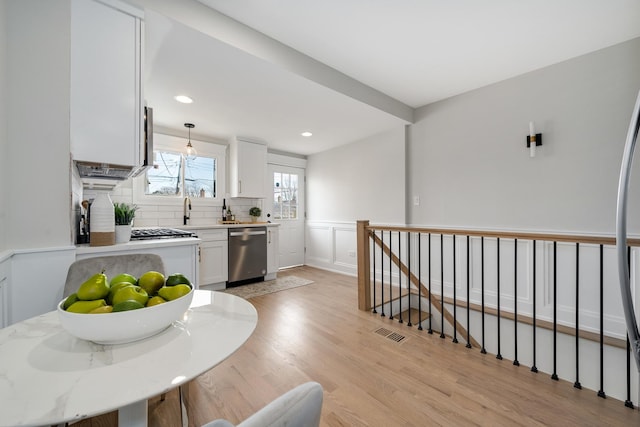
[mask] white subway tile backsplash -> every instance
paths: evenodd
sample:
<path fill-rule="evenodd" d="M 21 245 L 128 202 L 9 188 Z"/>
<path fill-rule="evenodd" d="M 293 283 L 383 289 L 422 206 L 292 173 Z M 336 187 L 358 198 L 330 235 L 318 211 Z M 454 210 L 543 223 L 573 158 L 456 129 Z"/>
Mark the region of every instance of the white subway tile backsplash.
<path fill-rule="evenodd" d="M 137 210 L 133 225 L 135 227 L 178 227 L 183 225 L 184 206 L 182 199 L 173 205 L 158 205 L 138 204 L 139 209 Z M 190 225 L 207 225 L 216 224 L 221 218 L 221 206 L 200 206 L 194 203 L 190 212 Z M 259 205 L 258 199 L 226 199 L 227 207 L 230 208 L 238 221 L 250 221 L 251 218 L 248 213 L 250 208 Z M 133 204 L 133 191 L 130 182 L 125 182 L 115 188 L 109 195 L 113 202 Z M 82 195 L 82 199 L 94 199 L 98 192 L 85 189 Z"/>

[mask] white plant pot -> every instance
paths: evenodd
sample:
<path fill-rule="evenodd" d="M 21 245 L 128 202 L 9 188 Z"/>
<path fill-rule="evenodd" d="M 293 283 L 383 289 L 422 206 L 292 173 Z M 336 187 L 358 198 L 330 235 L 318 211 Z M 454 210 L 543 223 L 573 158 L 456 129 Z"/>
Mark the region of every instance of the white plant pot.
<path fill-rule="evenodd" d="M 131 237 L 131 230 L 132 226 L 133 225 L 130 224 L 126 225 L 116 225 L 115 228 L 115 240 L 116 244 L 129 242 Z"/>

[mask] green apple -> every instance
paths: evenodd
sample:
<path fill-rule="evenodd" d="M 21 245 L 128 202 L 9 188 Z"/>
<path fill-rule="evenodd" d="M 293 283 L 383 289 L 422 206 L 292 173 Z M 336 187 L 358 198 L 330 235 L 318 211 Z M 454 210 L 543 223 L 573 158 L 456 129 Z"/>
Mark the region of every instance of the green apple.
<path fill-rule="evenodd" d="M 124 273 L 111 277 L 110 284 L 112 286 L 117 283 L 123 282 L 127 282 L 133 285 L 137 285 L 137 278 L 130 274 Z"/>
<path fill-rule="evenodd" d="M 110 291 L 107 297 L 107 302 L 110 304 L 114 303 L 113 302 L 113 296 L 114 296 L 116 292 L 125 287 L 131 286 L 135 286 L 135 285 L 125 281 L 126 282 L 118 282 L 111 285 Z"/>
<path fill-rule="evenodd" d="M 147 293 L 144 289 L 139 286 L 125 286 L 118 290 L 113 296 L 112 301 L 112 305 L 116 305 L 121 302 L 129 300 L 137 301 L 144 306 L 146 303 L 149 297 Z"/>
<path fill-rule="evenodd" d="M 184 284 L 179 284 L 172 286 L 164 286 L 158 291 L 158 295 L 168 301 L 171 301 L 179 298 L 187 294 L 191 291 L 191 286 Z"/>
<path fill-rule="evenodd" d="M 115 312 L 119 312 L 139 309 L 144 308 L 144 305 L 143 305 L 137 301 L 131 300 L 126 300 L 114 305 L 112 311 Z"/>

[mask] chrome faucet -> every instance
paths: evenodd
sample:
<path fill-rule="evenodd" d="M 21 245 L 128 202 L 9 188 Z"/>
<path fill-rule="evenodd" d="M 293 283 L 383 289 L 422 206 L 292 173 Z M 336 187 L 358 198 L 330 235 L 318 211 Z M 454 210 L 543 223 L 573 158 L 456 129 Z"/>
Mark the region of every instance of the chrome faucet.
<path fill-rule="evenodd" d="M 189 197 L 185 197 L 183 205 L 183 225 L 187 225 L 188 221 L 190 221 L 190 212 L 192 208 L 191 205 L 191 201 Z M 187 207 L 189 212 L 187 215 Z"/>

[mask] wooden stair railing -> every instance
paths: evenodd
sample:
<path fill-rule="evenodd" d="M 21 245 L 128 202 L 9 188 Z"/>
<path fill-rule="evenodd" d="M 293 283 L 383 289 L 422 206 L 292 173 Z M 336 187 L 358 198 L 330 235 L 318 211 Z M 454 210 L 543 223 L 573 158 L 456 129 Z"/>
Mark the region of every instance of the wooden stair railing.
<path fill-rule="evenodd" d="M 381 248 L 389 258 L 400 270 L 405 276 L 409 277 L 410 283 L 414 285 L 418 290 L 419 297 L 424 297 L 429 298 L 429 290 L 419 279 L 414 273 L 410 272 L 408 267 L 398 258 L 398 256 L 391 252 L 390 248 L 385 244 L 381 240 L 377 235 L 369 232 L 368 234 L 373 240 L 376 245 Z M 465 327 L 459 322 L 454 319 L 454 315 L 444 307 L 439 296 L 431 293 L 432 307 L 442 314 L 443 314 L 445 319 L 452 325 L 456 325 L 457 330 L 462 332 L 463 336 L 467 332 Z M 474 347 L 481 348 L 480 344 L 472 337 L 470 336 L 470 344 Z M 371 303 L 367 309 L 371 309 Z"/>

